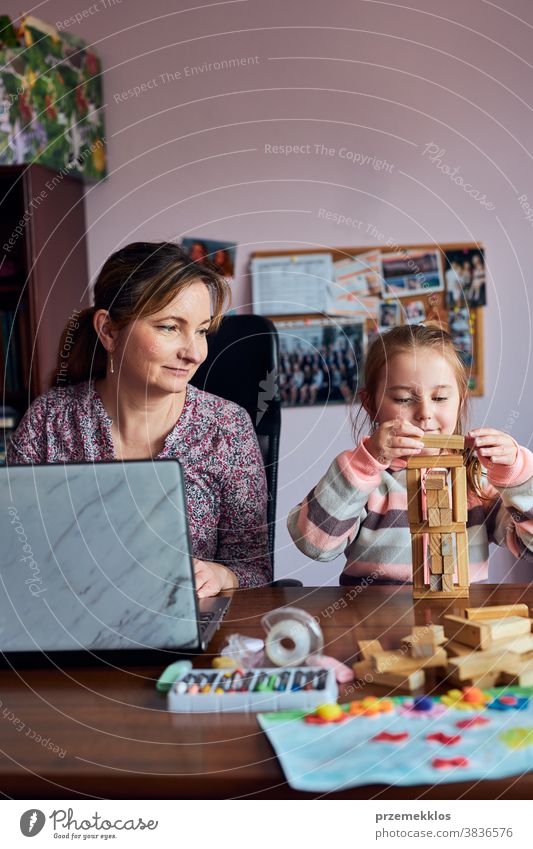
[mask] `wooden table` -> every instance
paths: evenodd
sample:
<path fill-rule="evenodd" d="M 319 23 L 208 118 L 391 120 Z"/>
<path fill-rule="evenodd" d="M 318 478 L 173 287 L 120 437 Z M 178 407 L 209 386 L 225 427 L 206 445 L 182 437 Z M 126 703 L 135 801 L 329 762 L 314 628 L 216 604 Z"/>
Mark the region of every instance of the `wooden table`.
<path fill-rule="evenodd" d="M 167 712 L 165 698 L 157 693 L 154 686 L 161 668 L 72 668 L 61 671 L 51 670 L 0 671 L 0 789 L 6 797 L 31 798 L 97 797 L 102 798 L 310 798 L 289 788 L 266 736 L 260 731 L 254 714 L 222 715 L 178 715 Z M 297 605 L 318 617 L 326 639 L 326 652 L 351 664 L 356 658 L 358 639 L 379 638 L 386 647 L 399 647 L 399 640 L 416 624 L 438 623 L 445 612 L 456 612 L 468 605 L 503 604 L 521 601 L 533 606 L 533 588 L 528 585 L 478 585 L 471 588 L 470 600 L 413 602 L 410 588 L 401 586 L 358 588 L 276 588 L 236 591 L 227 617 L 210 648 L 216 655 L 231 632 L 262 636 L 260 617 L 267 611 L 283 605 Z M 533 798 L 533 774 L 503 780 L 410 787 L 365 786 L 334 795 L 338 798 L 410 799 Z M 374 686 L 360 693 L 386 695 L 384 689 Z M 210 665 L 210 655 L 195 659 L 196 666 Z M 61 758 L 51 750 L 54 746 L 66 753 Z"/>

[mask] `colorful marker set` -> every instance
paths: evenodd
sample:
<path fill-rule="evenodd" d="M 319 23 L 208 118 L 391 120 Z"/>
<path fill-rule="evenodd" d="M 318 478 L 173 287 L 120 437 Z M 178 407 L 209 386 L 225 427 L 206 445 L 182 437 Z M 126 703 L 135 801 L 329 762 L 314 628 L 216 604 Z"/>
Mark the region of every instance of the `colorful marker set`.
<path fill-rule="evenodd" d="M 312 669 L 308 667 L 268 668 L 246 670 L 241 669 L 229 670 L 194 669 L 176 680 L 168 694 L 168 709 L 177 712 L 258 711 L 293 710 L 308 710 L 326 702 L 336 701 L 339 693 L 333 669 Z"/>

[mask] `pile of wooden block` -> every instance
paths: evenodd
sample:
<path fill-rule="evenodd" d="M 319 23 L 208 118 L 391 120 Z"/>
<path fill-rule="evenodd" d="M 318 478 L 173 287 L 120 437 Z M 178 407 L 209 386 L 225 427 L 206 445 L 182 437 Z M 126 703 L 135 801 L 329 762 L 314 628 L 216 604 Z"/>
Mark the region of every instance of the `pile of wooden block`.
<path fill-rule="evenodd" d="M 449 658 L 441 645 L 446 641 L 443 626 L 429 625 L 412 628 L 411 633 L 401 640 L 401 649 L 393 651 L 385 651 L 378 640 L 359 641 L 359 648 L 362 660 L 352 665 L 356 678 L 368 682 L 411 692 L 424 688 L 426 671 L 440 668 L 445 671 Z"/>
<path fill-rule="evenodd" d="M 526 604 L 509 605 L 465 609 L 462 616 L 444 616 L 443 621 L 446 638 L 445 649 L 449 656 L 447 682 L 460 686 L 469 685 L 487 687 L 514 684 L 522 686 L 533 686 L 533 637 L 532 630 L 533 620 L 529 618 L 529 610 Z"/>
<path fill-rule="evenodd" d="M 401 649 L 386 652 L 378 640 L 359 640 L 361 659 L 352 666 L 357 680 L 411 692 L 425 688 L 426 672 L 431 670 L 435 677 L 433 684 L 438 680 L 455 687 L 474 686 L 485 688 L 513 683 L 522 686 L 533 686 L 533 621 L 525 604 L 474 608 L 466 608 L 461 616 L 447 615 L 443 617 L 443 625 L 414 626 L 410 633 L 401 639 Z"/>

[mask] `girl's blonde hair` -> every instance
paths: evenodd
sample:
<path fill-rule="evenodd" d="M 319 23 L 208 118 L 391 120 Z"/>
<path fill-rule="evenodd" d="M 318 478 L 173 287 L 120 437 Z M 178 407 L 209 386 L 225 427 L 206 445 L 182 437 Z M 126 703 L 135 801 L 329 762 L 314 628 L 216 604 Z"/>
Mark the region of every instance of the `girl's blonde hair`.
<path fill-rule="evenodd" d="M 469 414 L 468 379 L 467 371 L 454 346 L 452 337 L 441 326 L 421 325 L 400 325 L 376 337 L 369 347 L 365 363 L 364 385 L 362 389 L 366 395 L 368 413 L 362 405 L 353 422 L 353 432 L 356 443 L 360 440 L 363 427 L 374 421 L 377 415 L 376 402 L 377 390 L 384 370 L 395 356 L 401 353 L 413 353 L 425 349 L 431 349 L 446 359 L 454 373 L 457 383 L 460 399 L 457 421 L 454 434 L 465 433 Z M 465 449 L 465 461 L 468 487 L 484 500 L 488 497 L 484 492 L 481 482 L 481 464 L 471 449 Z M 358 424 L 359 417 L 362 412 L 364 418 L 363 422 Z"/>

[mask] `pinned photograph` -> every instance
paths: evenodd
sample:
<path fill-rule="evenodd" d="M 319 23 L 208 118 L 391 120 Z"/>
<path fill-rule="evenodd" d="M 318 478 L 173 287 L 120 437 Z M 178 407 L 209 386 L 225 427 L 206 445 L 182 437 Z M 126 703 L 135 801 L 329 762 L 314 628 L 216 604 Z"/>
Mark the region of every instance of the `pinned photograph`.
<path fill-rule="evenodd" d="M 382 287 L 380 254 L 380 250 L 373 250 L 359 255 L 339 260 L 334 263 L 334 279 L 332 287 L 332 301 L 329 311 L 333 314 L 351 314 L 356 311 L 361 298 L 380 296 Z"/>
<path fill-rule="evenodd" d="M 467 305 L 472 308 L 486 306 L 486 274 L 483 250 L 465 249 L 458 250 L 448 251 L 445 255 L 446 269 L 445 273 L 447 296 L 447 304 L 450 309 Z"/>
<path fill-rule="evenodd" d="M 405 322 L 412 325 L 422 323 L 426 318 L 426 312 L 424 304 L 421 300 L 405 301 L 402 305 L 404 313 Z"/>
<path fill-rule="evenodd" d="M 401 296 L 405 295 L 426 294 L 444 289 L 444 282 L 439 254 L 438 250 L 418 249 L 407 249 L 393 253 L 382 253 L 381 259 L 383 282 L 383 298 L 389 298 L 393 295 Z"/>
<path fill-rule="evenodd" d="M 207 263 L 215 268 L 226 280 L 230 284 L 233 282 L 234 276 L 236 244 L 208 239 L 184 238 L 181 241 L 181 246 L 188 255 L 191 260 L 195 262 Z"/>
<path fill-rule="evenodd" d="M 384 330 L 392 328 L 400 323 L 400 305 L 398 301 L 393 302 L 380 302 L 378 312 L 378 326 Z"/>
<path fill-rule="evenodd" d="M 449 315 L 449 330 L 453 339 L 454 345 L 466 367 L 471 367 L 473 364 L 473 337 L 469 309 L 466 307 L 450 310 Z"/>
<path fill-rule="evenodd" d="M 276 322 L 280 346 L 280 392 L 283 406 L 307 406 L 334 403 L 351 403 L 357 390 L 361 374 L 364 350 L 365 335 L 364 324 L 344 319 L 339 323 L 328 319 L 306 319 L 302 320 Z"/>

